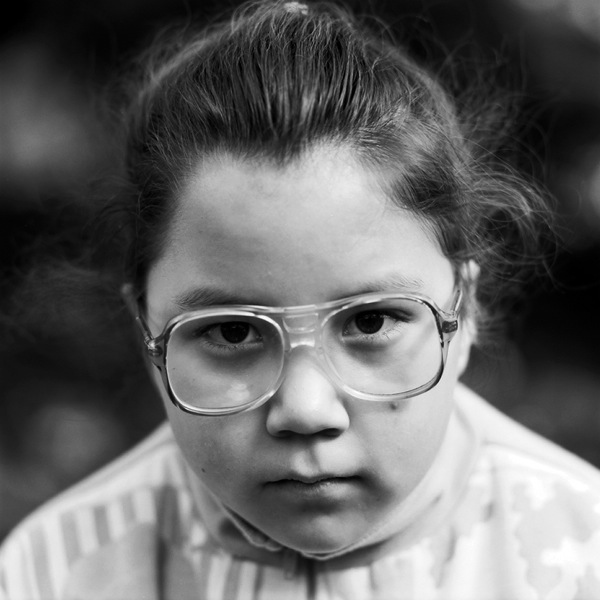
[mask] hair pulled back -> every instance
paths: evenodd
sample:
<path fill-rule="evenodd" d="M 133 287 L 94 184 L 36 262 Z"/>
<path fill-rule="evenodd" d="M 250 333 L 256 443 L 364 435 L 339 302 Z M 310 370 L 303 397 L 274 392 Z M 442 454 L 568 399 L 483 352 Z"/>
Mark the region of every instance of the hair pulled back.
<path fill-rule="evenodd" d="M 523 277 L 523 270 L 538 256 L 539 227 L 545 208 L 537 191 L 487 150 L 480 131 L 472 129 L 470 116 L 459 114 L 456 103 L 431 74 L 416 63 L 383 32 L 361 23 L 345 10 L 331 3 L 304 4 L 267 0 L 244 5 L 229 19 L 198 31 L 179 32 L 168 41 L 162 39 L 142 58 L 140 77 L 136 79 L 124 114 L 126 135 L 124 162 L 135 200 L 126 275 L 142 293 L 147 271 L 159 255 L 177 205 L 179 187 L 205 155 L 224 152 L 243 159 L 263 159 L 284 166 L 318 144 L 346 145 L 364 165 L 392 173 L 389 195 L 393 202 L 420 215 L 434 231 L 445 255 L 451 260 L 469 293 L 473 271 L 459 267 L 474 261 L 479 267 L 476 293 L 480 324 L 489 324 L 489 315 Z"/>

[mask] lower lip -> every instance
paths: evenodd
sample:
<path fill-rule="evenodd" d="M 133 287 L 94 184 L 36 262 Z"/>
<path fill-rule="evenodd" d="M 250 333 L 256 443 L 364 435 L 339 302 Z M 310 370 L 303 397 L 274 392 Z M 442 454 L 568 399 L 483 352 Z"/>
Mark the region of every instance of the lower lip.
<path fill-rule="evenodd" d="M 354 477 L 346 477 L 342 478 L 329 478 L 310 483 L 294 480 L 281 480 L 267 484 L 267 486 L 270 490 L 283 495 L 292 500 L 328 500 L 333 501 L 347 498 L 357 484 L 358 479 Z"/>

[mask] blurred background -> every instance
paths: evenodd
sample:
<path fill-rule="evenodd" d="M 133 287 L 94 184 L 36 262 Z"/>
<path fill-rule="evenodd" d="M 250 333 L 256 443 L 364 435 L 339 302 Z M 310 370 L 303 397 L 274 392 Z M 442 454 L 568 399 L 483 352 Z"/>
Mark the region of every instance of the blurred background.
<path fill-rule="evenodd" d="M 160 423 L 164 415 L 126 335 L 114 334 L 114 322 L 99 317 L 93 306 L 102 300 L 101 291 L 82 300 L 74 282 L 72 295 L 63 284 L 59 293 L 52 289 L 51 265 L 40 261 L 54 256 L 72 257 L 85 240 L 85 217 L 95 183 L 109 177 L 114 167 L 109 136 L 96 117 L 105 85 L 158 28 L 173 19 L 203 21 L 237 3 L 209 0 L 25 0 L 12 4 L 12 17 L 0 21 L 0 438 L 0 539 L 34 507 L 126 450 Z M 535 287 L 521 308 L 507 341 L 474 354 L 465 380 L 506 413 L 600 467 L 600 63 L 600 2 L 596 0 L 355 0 L 347 3 L 360 12 L 374 14 L 395 29 L 408 18 L 440 42 L 432 53 L 450 51 L 484 58 L 501 72 L 503 84 L 524 97 L 513 134 L 516 145 L 524 150 L 519 167 L 546 185 L 553 194 L 563 223 L 561 246 L 553 267 L 556 284 Z M 57 235 L 66 229 L 73 233 L 66 243 Z"/>

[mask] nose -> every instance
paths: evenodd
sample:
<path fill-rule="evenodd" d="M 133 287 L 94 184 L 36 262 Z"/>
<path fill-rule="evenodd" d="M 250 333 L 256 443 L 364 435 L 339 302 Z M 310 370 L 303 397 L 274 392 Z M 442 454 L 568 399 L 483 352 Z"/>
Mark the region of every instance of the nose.
<path fill-rule="evenodd" d="M 266 426 L 269 433 L 277 437 L 285 437 L 293 435 L 320 435 L 332 437 L 338 436 L 349 427 L 350 418 L 345 405 L 337 390 L 319 366 L 316 358 L 308 348 L 298 348 L 293 350 L 287 364 L 285 380 L 275 395 L 267 404 L 267 412 Z"/>

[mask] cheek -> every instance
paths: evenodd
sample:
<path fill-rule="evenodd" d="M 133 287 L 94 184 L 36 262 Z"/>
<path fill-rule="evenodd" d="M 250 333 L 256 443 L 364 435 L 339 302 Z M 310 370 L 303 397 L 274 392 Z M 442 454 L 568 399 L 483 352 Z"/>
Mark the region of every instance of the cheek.
<path fill-rule="evenodd" d="M 370 436 L 389 458 L 390 463 L 398 466 L 398 470 L 415 473 L 415 477 L 430 466 L 443 440 L 454 405 L 454 392 L 461 369 L 470 349 L 471 339 L 462 329 L 451 343 L 443 375 L 439 383 L 431 390 L 407 401 L 391 402 L 387 405 L 387 414 L 371 427 Z"/>
<path fill-rule="evenodd" d="M 379 411 L 370 418 L 366 414 L 354 422 L 364 424 L 369 431 L 361 430 L 358 435 L 370 440 L 368 446 L 372 464 L 379 465 L 378 482 L 392 492 L 397 500 L 402 500 L 414 489 L 425 475 L 433 463 L 444 438 L 453 406 L 451 389 L 442 381 L 438 386 L 429 392 L 411 399 L 388 404 L 385 411 Z"/>
<path fill-rule="evenodd" d="M 444 394 L 430 393 L 410 399 L 404 409 L 399 409 L 389 414 L 379 431 L 380 447 L 385 448 L 386 454 L 401 462 L 403 471 L 412 470 L 420 471 L 427 468 L 433 459 L 446 430 L 451 411 L 451 403 Z"/>
<path fill-rule="evenodd" d="M 251 458 L 254 454 L 251 450 L 253 425 L 248 418 L 243 419 L 228 417 L 206 417 L 189 415 L 180 410 L 169 401 L 166 405 L 167 414 L 176 440 L 190 467 L 203 482 L 214 491 L 222 493 L 243 480 L 252 472 Z"/>
<path fill-rule="evenodd" d="M 217 472 L 215 465 L 221 461 L 223 452 L 221 446 L 222 439 L 227 439 L 227 435 L 219 432 L 223 427 L 218 418 L 206 418 L 185 413 L 175 406 L 169 398 L 162 382 L 160 374 L 157 369 L 152 368 L 152 378 L 164 404 L 165 410 L 177 443 L 189 464 L 198 476 L 211 474 Z"/>

